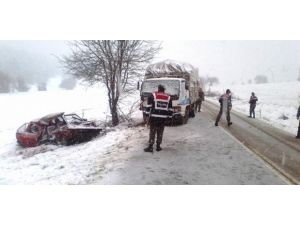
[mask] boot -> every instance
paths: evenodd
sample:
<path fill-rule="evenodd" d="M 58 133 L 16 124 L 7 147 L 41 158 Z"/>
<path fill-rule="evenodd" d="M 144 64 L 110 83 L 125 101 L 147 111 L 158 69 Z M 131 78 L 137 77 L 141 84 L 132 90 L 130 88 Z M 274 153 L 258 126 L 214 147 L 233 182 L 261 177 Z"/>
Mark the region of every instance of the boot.
<path fill-rule="evenodd" d="M 218 122 L 215 122 L 215 126 L 218 126 Z"/>
<path fill-rule="evenodd" d="M 162 149 L 160 146 L 160 144 L 157 144 L 156 149 L 156 151 L 161 151 Z"/>
<path fill-rule="evenodd" d="M 149 146 L 143 150 L 146 152 L 153 152 L 153 145 L 149 144 Z"/>
<path fill-rule="evenodd" d="M 232 122 L 228 122 L 228 126 L 231 126 L 232 124 Z"/>

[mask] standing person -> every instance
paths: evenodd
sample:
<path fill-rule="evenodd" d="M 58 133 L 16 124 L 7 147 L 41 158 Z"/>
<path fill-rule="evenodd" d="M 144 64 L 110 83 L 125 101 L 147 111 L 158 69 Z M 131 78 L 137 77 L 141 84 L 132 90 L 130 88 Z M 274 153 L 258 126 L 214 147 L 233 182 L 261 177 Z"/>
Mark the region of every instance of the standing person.
<path fill-rule="evenodd" d="M 299 120 L 298 131 L 296 138 L 300 139 L 300 106 L 299 106 L 297 114 L 297 120 Z"/>
<path fill-rule="evenodd" d="M 165 89 L 162 85 L 158 85 L 158 91 L 153 93 L 152 96 L 149 97 L 148 102 L 149 105 L 153 105 L 151 107 L 149 118 L 150 127 L 149 140 L 149 146 L 143 150 L 146 152 L 153 152 L 153 146 L 155 142 L 155 135 L 156 137 L 156 150 L 158 151 L 162 150 L 161 146 L 160 146 L 162 141 L 165 124 L 165 120 L 171 115 L 172 102 L 170 97 L 168 94 L 164 93 Z"/>
<path fill-rule="evenodd" d="M 256 103 L 258 100 L 258 98 L 256 97 L 254 92 L 252 92 L 250 98 L 249 102 L 250 106 L 249 114 L 250 114 L 248 117 L 252 118 L 252 114 L 253 114 L 253 118 L 255 118 L 255 111 Z"/>
<path fill-rule="evenodd" d="M 196 103 L 196 108 L 195 110 L 199 112 L 201 112 L 201 109 L 202 101 L 204 101 L 204 93 L 202 89 L 203 88 L 200 88 L 198 93 L 198 97 Z"/>
<path fill-rule="evenodd" d="M 215 126 L 218 126 L 218 123 L 224 111 L 226 112 L 226 117 L 228 126 L 232 125 L 232 124 L 230 116 L 230 112 L 232 107 L 231 98 L 231 91 L 228 89 L 227 89 L 225 94 L 221 95 L 219 99 L 220 105 L 220 110 L 218 115 L 216 119 Z"/>

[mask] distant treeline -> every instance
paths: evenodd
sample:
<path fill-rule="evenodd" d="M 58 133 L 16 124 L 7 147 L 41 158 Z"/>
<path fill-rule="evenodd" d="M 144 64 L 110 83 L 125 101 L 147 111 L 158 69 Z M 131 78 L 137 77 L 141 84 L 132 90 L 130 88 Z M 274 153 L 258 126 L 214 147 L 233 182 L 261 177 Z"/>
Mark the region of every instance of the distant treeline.
<path fill-rule="evenodd" d="M 38 90 L 46 90 L 49 78 L 62 73 L 60 70 L 60 66 L 57 60 L 54 56 L 48 55 L 50 56 L 30 52 L 5 46 L 0 46 L 0 93 L 4 93 L 17 91 L 22 92 L 29 90 L 30 86 L 34 85 L 37 86 Z"/>

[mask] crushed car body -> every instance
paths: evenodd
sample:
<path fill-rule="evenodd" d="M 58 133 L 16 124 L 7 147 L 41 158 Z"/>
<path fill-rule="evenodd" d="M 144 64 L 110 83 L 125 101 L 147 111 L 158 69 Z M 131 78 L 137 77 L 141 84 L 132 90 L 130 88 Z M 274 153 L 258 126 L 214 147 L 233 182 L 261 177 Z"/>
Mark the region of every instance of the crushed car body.
<path fill-rule="evenodd" d="M 21 146 L 26 147 L 34 147 L 42 144 L 49 143 L 55 144 L 68 145 L 88 141 L 99 134 L 104 129 L 97 125 L 92 121 L 88 121 L 80 117 L 76 114 L 64 114 L 64 112 L 59 112 L 61 113 L 56 113 L 47 115 L 43 117 L 24 124 L 17 130 L 16 135 L 17 141 Z"/>

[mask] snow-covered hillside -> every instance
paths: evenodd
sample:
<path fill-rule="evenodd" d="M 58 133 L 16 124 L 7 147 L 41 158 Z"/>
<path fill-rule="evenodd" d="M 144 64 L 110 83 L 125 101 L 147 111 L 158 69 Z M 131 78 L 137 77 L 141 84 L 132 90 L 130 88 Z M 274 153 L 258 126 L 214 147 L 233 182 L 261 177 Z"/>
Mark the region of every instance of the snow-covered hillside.
<path fill-rule="evenodd" d="M 251 93 L 251 92 L 255 92 L 256 96 L 258 97 L 258 101 L 256 109 L 256 115 L 257 119 L 261 119 L 279 128 L 289 132 L 295 135 L 298 127 L 298 122 L 296 119 L 296 115 L 300 102 L 300 82 L 288 82 L 284 83 L 276 83 L 258 84 L 236 85 L 231 85 L 225 86 L 219 85 L 214 87 L 210 90 L 221 93 L 225 92 L 228 87 L 233 93 L 233 109 L 241 112 L 249 116 L 249 103 L 248 103 Z M 210 98 L 212 99 L 216 101 L 216 98 Z M 287 118 L 283 120 L 283 116 Z"/>

